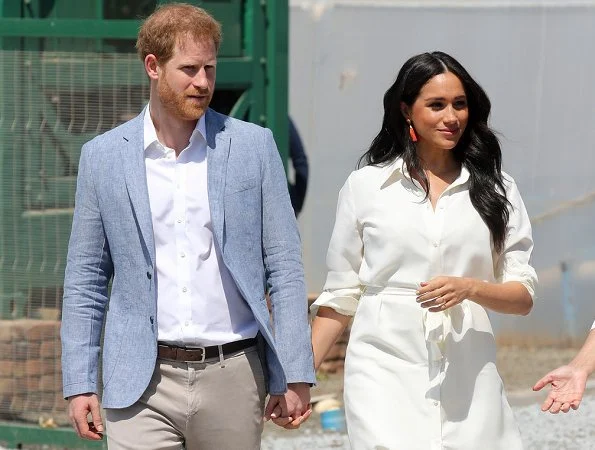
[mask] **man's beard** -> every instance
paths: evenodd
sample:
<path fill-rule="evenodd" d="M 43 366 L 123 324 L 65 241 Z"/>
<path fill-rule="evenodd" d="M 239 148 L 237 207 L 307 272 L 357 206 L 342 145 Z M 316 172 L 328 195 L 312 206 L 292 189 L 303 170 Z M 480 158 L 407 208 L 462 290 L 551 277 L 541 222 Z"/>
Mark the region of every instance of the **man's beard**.
<path fill-rule="evenodd" d="M 203 116 L 212 98 L 212 93 L 208 90 L 203 90 L 189 89 L 182 93 L 176 93 L 169 84 L 166 75 L 158 80 L 157 86 L 159 99 L 166 110 L 175 116 L 183 120 L 198 120 Z M 198 103 L 187 97 L 190 95 L 209 95 L 205 102 Z"/>

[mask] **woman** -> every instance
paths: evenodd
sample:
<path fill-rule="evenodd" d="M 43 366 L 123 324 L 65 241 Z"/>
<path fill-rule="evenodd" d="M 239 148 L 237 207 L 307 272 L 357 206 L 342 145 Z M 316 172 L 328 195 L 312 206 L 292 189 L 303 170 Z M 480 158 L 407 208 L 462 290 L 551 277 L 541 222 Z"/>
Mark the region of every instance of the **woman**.
<path fill-rule="evenodd" d="M 345 364 L 345 407 L 350 440 L 354 449 L 522 449 L 519 431 L 504 394 L 502 382 L 496 368 L 495 342 L 486 309 L 505 314 L 529 314 L 537 276 L 528 262 L 533 245 L 529 220 L 518 190 L 512 178 L 501 171 L 501 149 L 487 123 L 491 105 L 484 91 L 455 59 L 442 52 L 418 54 L 407 61 L 385 95 L 383 127 L 359 162 L 365 166 L 351 174 L 340 192 L 336 221 L 327 256 L 329 271 L 324 290 L 314 304 L 313 345 L 317 368 L 355 313 Z"/>

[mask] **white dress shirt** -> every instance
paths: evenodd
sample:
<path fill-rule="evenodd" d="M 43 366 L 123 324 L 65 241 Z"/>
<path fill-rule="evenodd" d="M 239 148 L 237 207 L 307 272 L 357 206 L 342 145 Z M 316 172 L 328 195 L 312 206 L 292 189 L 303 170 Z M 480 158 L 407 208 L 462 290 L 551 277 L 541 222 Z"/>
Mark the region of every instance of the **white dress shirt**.
<path fill-rule="evenodd" d="M 495 342 L 489 318 L 484 308 L 469 299 L 442 312 L 431 313 L 416 303 L 416 291 L 422 282 L 439 275 L 469 277 L 492 282 L 519 281 L 533 297 L 537 278 L 529 262 L 533 244 L 529 219 L 515 183 L 509 175 L 504 176 L 507 197 L 511 203 L 503 250 L 499 253 L 493 247 L 490 231 L 471 203 L 469 195 L 469 171 L 463 166 L 459 176 L 440 196 L 434 210 L 418 182 L 410 180 L 401 158 L 384 167 L 367 166 L 351 174 L 340 192 L 335 225 L 327 255 L 328 274 L 324 290 L 312 307 L 314 311 L 321 306 L 330 307 L 343 314 L 355 315 L 345 362 L 345 405 L 352 448 L 470 449 L 521 449 L 522 445 L 514 417 L 503 393 L 502 384 L 495 365 Z"/>
<path fill-rule="evenodd" d="M 173 149 L 168 148 L 159 142 L 154 125 L 147 106 L 144 118 L 144 140 L 146 171 L 156 252 L 155 274 L 156 278 L 158 314 L 158 341 L 189 347 L 215 345 L 255 337 L 258 330 L 258 325 L 248 305 L 242 297 L 231 275 L 222 261 L 220 251 L 213 236 L 207 186 L 207 160 L 206 125 L 204 116 L 199 120 L 187 146 L 177 158 Z"/>

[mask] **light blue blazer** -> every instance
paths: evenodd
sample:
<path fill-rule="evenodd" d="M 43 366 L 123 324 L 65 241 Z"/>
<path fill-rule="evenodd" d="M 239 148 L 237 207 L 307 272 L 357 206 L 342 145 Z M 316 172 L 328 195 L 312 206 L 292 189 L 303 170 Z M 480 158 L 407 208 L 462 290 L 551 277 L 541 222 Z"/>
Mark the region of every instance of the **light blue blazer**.
<path fill-rule="evenodd" d="M 143 114 L 84 144 L 80 159 L 74 215 L 65 276 L 61 335 L 62 343 L 63 392 L 65 397 L 88 392 L 98 392 L 98 363 L 102 330 L 105 321 L 104 339 L 102 351 L 103 406 L 107 408 L 124 408 L 136 402 L 147 388 L 155 366 L 157 350 L 157 307 L 154 271 L 155 249 L 145 167 L 143 139 Z M 268 389 L 271 394 L 285 393 L 288 382 L 315 382 L 310 332 L 307 316 L 307 303 L 299 235 L 287 188 L 283 166 L 270 130 L 225 116 L 209 109 L 206 114 L 208 177 L 208 195 L 214 235 L 226 265 L 259 324 L 268 374 Z M 264 294 L 268 283 L 272 304 L 273 330 Z M 111 278 L 113 288 L 108 296 L 108 284 Z"/>

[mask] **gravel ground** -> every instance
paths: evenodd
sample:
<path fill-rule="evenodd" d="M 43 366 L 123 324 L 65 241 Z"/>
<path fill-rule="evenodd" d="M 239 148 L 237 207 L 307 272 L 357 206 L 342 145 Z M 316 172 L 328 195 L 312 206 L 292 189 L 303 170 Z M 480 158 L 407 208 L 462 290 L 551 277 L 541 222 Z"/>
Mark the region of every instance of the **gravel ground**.
<path fill-rule="evenodd" d="M 507 390 L 509 400 L 518 422 L 524 445 L 526 450 L 584 450 L 595 449 L 595 380 L 590 382 L 588 391 L 579 409 L 570 413 L 554 415 L 541 412 L 539 406 L 546 393 L 534 393 L 530 389 L 534 382 L 550 370 L 569 361 L 576 354 L 577 348 L 544 347 L 540 348 L 525 348 L 506 346 L 498 350 L 498 367 Z M 320 416 L 315 414 L 299 430 L 291 431 L 280 430 L 272 424 L 266 424 L 261 450 L 346 450 L 350 449 L 346 435 L 322 430 L 320 426 Z M 342 373 L 324 377 L 313 391 L 313 396 L 334 394 L 340 399 L 342 388 Z"/>
<path fill-rule="evenodd" d="M 579 409 L 571 413 L 554 415 L 541 413 L 538 404 L 533 404 L 521 407 L 513 407 L 514 412 L 521 430 L 524 445 L 527 450 L 548 450 L 552 449 L 581 450 L 595 449 L 595 395 L 591 394 L 585 397 Z"/>

